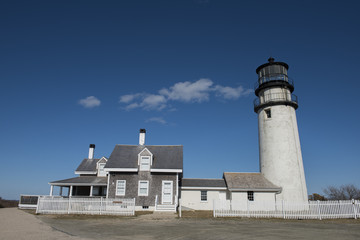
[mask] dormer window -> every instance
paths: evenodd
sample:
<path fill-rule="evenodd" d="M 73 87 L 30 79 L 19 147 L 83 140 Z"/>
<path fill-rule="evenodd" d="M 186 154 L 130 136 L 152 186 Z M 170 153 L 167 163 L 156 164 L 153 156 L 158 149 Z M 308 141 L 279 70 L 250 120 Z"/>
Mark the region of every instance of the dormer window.
<path fill-rule="evenodd" d="M 106 163 L 99 163 L 98 166 L 98 176 L 106 176 L 106 171 L 104 169 Z"/>
<path fill-rule="evenodd" d="M 140 163 L 140 171 L 150 171 L 150 156 L 141 156 Z"/>

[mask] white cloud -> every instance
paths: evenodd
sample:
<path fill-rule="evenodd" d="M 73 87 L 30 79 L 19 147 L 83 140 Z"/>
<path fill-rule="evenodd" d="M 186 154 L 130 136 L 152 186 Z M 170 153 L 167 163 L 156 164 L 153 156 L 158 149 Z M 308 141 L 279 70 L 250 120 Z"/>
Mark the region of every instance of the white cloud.
<path fill-rule="evenodd" d="M 179 101 L 188 103 L 191 102 L 203 102 L 209 100 L 212 93 L 219 97 L 230 100 L 235 100 L 254 91 L 249 89 L 245 89 L 241 86 L 233 88 L 234 87 L 223 86 L 219 85 L 213 86 L 213 81 L 204 78 L 193 82 L 188 81 L 184 82 L 179 82 L 168 88 L 164 88 L 159 91 L 158 94 L 138 93 L 134 94 L 129 94 L 121 96 L 119 102 L 127 105 L 125 109 L 129 110 L 137 108 L 141 108 L 145 110 L 162 110 L 166 108 L 170 111 L 177 110 L 170 105 L 169 106 L 169 101 Z"/>
<path fill-rule="evenodd" d="M 161 110 L 165 108 L 167 100 L 164 96 L 160 95 L 153 94 L 137 93 L 138 94 L 133 94 L 125 95 L 121 96 L 119 102 L 121 103 L 125 103 L 129 104 L 124 109 L 129 110 L 137 108 L 142 108 L 146 110 Z"/>
<path fill-rule="evenodd" d="M 146 122 L 156 122 L 162 124 L 166 124 L 167 123 L 163 118 L 159 117 L 153 117 L 151 118 L 146 120 Z"/>
<path fill-rule="evenodd" d="M 168 97 L 168 99 L 173 100 L 177 100 L 185 102 L 201 102 L 209 100 L 209 92 L 211 91 L 211 87 L 214 83 L 209 79 L 201 79 L 193 83 L 188 81 L 184 82 L 181 82 L 177 83 L 168 89 L 165 88 L 160 90 L 159 93 L 163 95 Z"/>
<path fill-rule="evenodd" d="M 219 96 L 220 96 L 226 99 L 233 100 L 240 98 L 241 96 L 245 96 L 252 92 L 252 90 L 251 89 L 243 90 L 245 89 L 241 86 L 240 86 L 236 88 L 220 86 L 221 85 L 217 85 L 214 89 L 216 91 L 216 95 Z"/>
<path fill-rule="evenodd" d="M 127 110 L 129 110 L 140 107 L 141 106 L 137 103 L 132 103 L 127 106 L 126 107 Z"/>
<path fill-rule="evenodd" d="M 100 106 L 101 102 L 99 99 L 93 96 L 88 96 L 90 97 L 87 97 L 78 101 L 79 104 L 86 108 L 91 108 L 95 107 Z"/>
<path fill-rule="evenodd" d="M 125 95 L 121 96 L 119 102 L 126 103 L 128 103 L 134 100 L 136 96 L 136 94 L 127 94 L 129 95 Z"/>
<path fill-rule="evenodd" d="M 164 96 L 160 95 L 155 95 L 151 94 L 144 97 L 144 98 L 140 105 L 145 109 L 150 110 L 161 110 L 165 108 L 166 106 L 167 99 Z"/>

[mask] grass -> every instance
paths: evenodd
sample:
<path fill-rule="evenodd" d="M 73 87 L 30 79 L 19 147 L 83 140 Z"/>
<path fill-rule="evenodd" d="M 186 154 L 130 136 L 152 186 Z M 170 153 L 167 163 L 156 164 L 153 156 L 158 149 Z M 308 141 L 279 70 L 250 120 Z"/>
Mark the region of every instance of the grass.
<path fill-rule="evenodd" d="M 204 211 L 196 210 L 198 211 L 193 210 L 191 211 L 182 211 L 182 218 L 213 218 L 213 211 L 208 211 L 202 210 Z"/>

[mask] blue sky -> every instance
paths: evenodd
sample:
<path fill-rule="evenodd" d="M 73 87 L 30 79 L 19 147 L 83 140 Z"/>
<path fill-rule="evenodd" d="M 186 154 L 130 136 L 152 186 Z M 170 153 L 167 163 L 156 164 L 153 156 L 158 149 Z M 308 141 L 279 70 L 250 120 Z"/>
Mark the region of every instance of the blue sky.
<path fill-rule="evenodd" d="M 96 144 L 95 157 L 110 156 L 115 144 L 138 144 L 139 128 L 147 128 L 146 143 L 154 145 L 184 144 L 184 177 L 221 178 L 224 171 L 259 172 L 257 118 L 253 110 L 253 86 L 257 79 L 255 69 L 271 56 L 290 65 L 289 75 L 295 82 L 295 94 L 300 98 L 297 116 L 308 190 L 309 194 L 322 191 L 326 186 L 352 183 L 360 187 L 359 135 L 360 109 L 358 105 L 360 53 L 359 1 L 234 1 L 196 0 L 173 1 L 10 1 L 0 3 L 0 82 L 0 154 L 1 158 L 0 197 L 17 200 L 20 194 L 49 194 L 48 182 L 73 177 L 74 171 L 83 158 L 87 157 L 89 143 Z"/>

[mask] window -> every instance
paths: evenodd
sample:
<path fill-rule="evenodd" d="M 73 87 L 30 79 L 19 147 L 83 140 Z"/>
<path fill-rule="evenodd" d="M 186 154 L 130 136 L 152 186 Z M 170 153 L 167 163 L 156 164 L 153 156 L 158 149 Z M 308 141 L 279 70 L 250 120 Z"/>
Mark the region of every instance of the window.
<path fill-rule="evenodd" d="M 201 201 L 207 201 L 207 191 L 201 191 Z"/>
<path fill-rule="evenodd" d="M 254 192 L 252 191 L 248 191 L 247 193 L 248 197 L 248 201 L 254 201 Z"/>
<path fill-rule="evenodd" d="M 117 180 L 116 187 L 116 195 L 119 196 L 125 196 L 126 186 L 126 180 Z"/>
<path fill-rule="evenodd" d="M 140 171 L 149 171 L 150 169 L 150 156 L 141 156 L 140 165 Z"/>
<path fill-rule="evenodd" d="M 98 166 L 98 176 L 106 176 L 106 171 L 104 169 L 106 163 L 99 163 Z"/>
<path fill-rule="evenodd" d="M 138 196 L 148 196 L 148 193 L 149 181 L 139 181 L 139 185 L 138 185 L 139 187 L 138 192 Z"/>
<path fill-rule="evenodd" d="M 271 109 L 267 109 L 265 110 L 266 116 L 267 118 L 271 118 Z"/>

